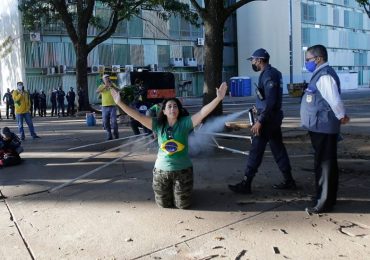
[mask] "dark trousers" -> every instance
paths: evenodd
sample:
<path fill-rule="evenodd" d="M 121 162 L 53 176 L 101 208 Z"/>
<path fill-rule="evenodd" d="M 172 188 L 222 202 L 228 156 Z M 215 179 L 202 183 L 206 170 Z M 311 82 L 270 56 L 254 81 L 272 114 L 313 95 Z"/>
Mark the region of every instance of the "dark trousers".
<path fill-rule="evenodd" d="M 44 116 L 45 118 L 46 114 L 46 104 L 41 104 L 40 106 L 41 116 Z"/>
<path fill-rule="evenodd" d="M 9 110 L 11 115 L 12 115 L 13 119 L 15 119 L 14 106 L 15 105 L 9 105 L 7 102 L 6 107 L 6 116 L 8 120 L 9 118 Z"/>
<path fill-rule="evenodd" d="M 65 107 L 64 102 L 62 102 L 58 101 L 57 106 L 58 117 L 59 116 L 61 116 L 61 114 L 64 118 L 65 114 Z"/>
<path fill-rule="evenodd" d="M 57 115 L 57 103 L 55 102 L 51 102 L 52 106 L 51 111 L 51 116 Z"/>
<path fill-rule="evenodd" d="M 73 116 L 75 112 L 75 106 L 74 102 L 68 102 L 67 111 L 67 115 L 71 115 Z"/>
<path fill-rule="evenodd" d="M 38 112 L 38 115 L 41 116 L 40 107 L 40 105 L 36 103 L 34 103 L 34 109 L 33 116 L 36 116 L 36 112 Z"/>
<path fill-rule="evenodd" d="M 284 143 L 283 145 L 281 127 L 273 127 L 263 126 L 261 132 L 259 136 L 254 136 L 252 140 L 252 145 L 249 154 L 247 162 L 247 166 L 245 172 L 245 176 L 250 177 L 254 177 L 258 170 L 258 168 L 262 162 L 263 157 L 264 153 L 267 143 L 269 143 L 271 151 L 274 157 L 274 159 L 283 175 L 285 180 L 288 181 L 292 180 L 291 169 L 290 161 Z"/>
<path fill-rule="evenodd" d="M 145 127 L 139 122 L 136 120 L 132 118 L 130 118 L 130 125 L 134 133 L 134 135 L 138 135 L 141 134 L 139 127 L 142 127 L 144 131 L 144 133 L 148 134 L 152 133 L 152 131 Z"/>
<path fill-rule="evenodd" d="M 323 133 L 309 132 L 311 138 L 311 142 L 315 153 L 314 158 L 315 182 L 316 197 L 315 198 L 316 207 L 320 210 L 330 209 L 332 207 L 336 204 L 338 185 L 338 178 L 337 147 L 337 142 L 338 134 L 327 134 Z"/>

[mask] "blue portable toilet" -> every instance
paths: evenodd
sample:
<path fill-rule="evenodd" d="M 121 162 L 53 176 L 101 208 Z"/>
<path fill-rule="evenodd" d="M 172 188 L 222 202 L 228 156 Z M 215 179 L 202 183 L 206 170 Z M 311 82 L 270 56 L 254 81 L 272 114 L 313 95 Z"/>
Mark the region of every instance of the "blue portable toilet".
<path fill-rule="evenodd" d="M 241 96 L 251 96 L 251 78 L 249 77 L 240 77 L 239 82 L 241 94 Z"/>
<path fill-rule="evenodd" d="M 230 79 L 230 95 L 233 97 L 239 96 L 237 94 L 239 93 L 237 92 L 238 86 L 238 77 L 233 77 L 231 78 Z"/>

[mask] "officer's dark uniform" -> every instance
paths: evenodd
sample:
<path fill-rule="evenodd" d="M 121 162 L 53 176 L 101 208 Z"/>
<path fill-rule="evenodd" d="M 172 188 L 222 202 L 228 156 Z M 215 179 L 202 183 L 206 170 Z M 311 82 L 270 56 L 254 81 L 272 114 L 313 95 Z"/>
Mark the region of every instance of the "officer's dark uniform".
<path fill-rule="evenodd" d="M 33 101 L 33 116 L 36 116 L 36 111 L 38 112 L 39 116 L 41 116 L 40 109 L 40 102 L 39 93 L 35 90 L 31 97 Z M 32 115 L 32 112 L 31 113 Z"/>
<path fill-rule="evenodd" d="M 262 72 L 261 72 L 258 83 L 258 89 L 262 96 L 263 100 L 257 97 L 256 103 L 257 111 L 257 119 L 262 125 L 262 129 L 259 136 L 253 136 L 252 145 L 249 155 L 245 172 L 245 176 L 250 177 L 254 177 L 262 161 L 264 152 L 268 142 L 276 162 L 286 181 L 292 181 L 291 171 L 291 167 L 287 152 L 282 140 L 281 126 L 283 117 L 283 113 L 281 109 L 282 101 L 282 77 L 279 71 L 268 64 Z"/>
<path fill-rule="evenodd" d="M 73 92 L 73 88 L 71 88 L 69 92 L 67 94 L 67 104 L 68 102 L 67 111 L 67 115 L 73 116 L 75 112 L 75 97 L 76 95 L 74 91 Z"/>
<path fill-rule="evenodd" d="M 45 118 L 46 114 L 46 109 L 47 105 L 46 98 L 46 94 L 44 92 L 43 90 L 39 96 L 40 100 L 40 106 L 41 116 L 44 116 Z"/>
<path fill-rule="evenodd" d="M 274 188 L 281 189 L 291 189 L 296 187 L 291 174 L 291 167 L 289 158 L 285 147 L 282 140 L 281 126 L 283 117 L 283 113 L 281 109 L 282 103 L 282 73 L 267 63 L 264 69 L 259 76 L 258 85 L 256 89 L 256 96 L 257 120 L 262 125 L 261 130 L 258 136 L 253 136 L 251 150 L 250 149 L 245 172 L 245 177 L 243 181 L 235 185 L 229 185 L 229 188 L 233 191 L 239 193 L 251 193 L 251 183 L 262 161 L 264 153 L 267 143 L 269 143 L 271 151 L 278 166 L 284 177 L 284 182 L 274 186 Z M 259 49 L 253 54 L 260 52 L 265 53 L 267 59 L 270 57 L 264 49 Z"/>
<path fill-rule="evenodd" d="M 64 118 L 65 114 L 65 107 L 64 103 L 65 93 L 60 86 L 57 92 L 57 106 L 58 116 L 61 116 L 61 114 Z M 62 112 L 62 114 L 59 113 Z"/>
<path fill-rule="evenodd" d="M 50 99 L 52 107 L 51 110 L 51 116 L 57 115 L 57 91 L 58 90 L 54 89 L 51 94 Z"/>
<path fill-rule="evenodd" d="M 3 102 L 5 99 L 6 105 L 6 116 L 8 120 L 9 118 L 9 110 L 11 115 L 12 116 L 14 120 L 15 119 L 14 102 L 13 97 L 12 99 L 12 94 L 8 88 L 8 92 L 4 94 L 3 98 Z"/>

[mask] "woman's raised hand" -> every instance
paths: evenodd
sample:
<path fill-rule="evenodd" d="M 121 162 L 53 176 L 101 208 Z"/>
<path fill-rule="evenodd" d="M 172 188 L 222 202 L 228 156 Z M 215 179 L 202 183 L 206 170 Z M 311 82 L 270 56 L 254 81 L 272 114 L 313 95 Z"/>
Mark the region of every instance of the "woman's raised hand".
<path fill-rule="evenodd" d="M 121 102 L 121 97 L 119 91 L 118 91 L 113 88 L 110 89 L 111 93 L 111 94 L 116 104 L 119 104 L 117 103 Z"/>
<path fill-rule="evenodd" d="M 216 89 L 216 93 L 218 98 L 221 100 L 224 98 L 227 90 L 227 86 L 226 82 L 223 82 L 218 89 L 217 87 Z"/>

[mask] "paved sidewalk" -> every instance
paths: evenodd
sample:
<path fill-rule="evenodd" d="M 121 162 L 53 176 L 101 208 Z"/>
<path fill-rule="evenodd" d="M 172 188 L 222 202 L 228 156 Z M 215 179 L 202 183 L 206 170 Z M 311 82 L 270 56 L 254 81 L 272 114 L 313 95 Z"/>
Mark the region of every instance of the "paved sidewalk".
<path fill-rule="evenodd" d="M 304 132 L 298 129 L 298 104 L 292 106 L 284 125 L 284 135 L 299 189 L 285 192 L 275 191 L 270 186 L 282 180 L 269 150 L 253 185 L 253 194 L 249 196 L 232 194 L 227 188 L 227 184 L 239 181 L 243 174 L 246 156 L 219 150 L 213 150 L 193 157 L 195 180 L 193 204 L 190 210 L 163 209 L 156 206 L 151 186 L 152 177 L 151 173 L 156 154 L 155 149 L 142 148 L 143 142 L 133 147 L 107 153 L 97 158 L 82 162 L 77 160 L 120 144 L 113 143 L 89 147 L 69 152 L 69 148 L 102 141 L 104 137 L 100 118 L 96 127 L 87 127 L 84 118 L 36 118 L 34 122 L 37 132 L 42 138 L 34 141 L 27 135 L 24 144 L 23 165 L 0 169 L 0 192 L 7 198 L 0 199 L 0 259 L 316 259 L 370 259 L 370 179 L 367 171 L 370 166 L 369 146 L 370 124 L 367 110 L 360 114 L 354 114 L 353 125 L 343 130 L 345 138 L 340 149 L 341 182 L 339 200 L 334 212 L 317 216 L 308 216 L 303 210 L 310 199 L 314 177 L 312 173 L 313 161 L 308 140 Z M 77 177 L 129 152 L 128 156 L 106 168 L 54 193 L 46 192 L 50 189 Z M 348 156 L 351 151 L 349 141 L 351 132 L 361 130 L 362 139 L 354 139 L 361 156 Z M 232 139 L 220 139 L 220 144 L 242 150 L 248 150 L 248 142 Z M 120 137 L 131 135 L 131 131 L 126 125 L 120 125 Z M 14 121 L 0 121 L 1 127 L 5 124 L 15 129 Z M 240 100 L 230 99 L 225 102 L 249 102 L 250 96 Z M 186 101 L 186 105 L 197 105 L 200 101 Z M 247 131 L 240 131 L 236 134 L 247 135 Z M 353 110 L 361 104 L 353 102 Z M 293 98 L 291 104 L 298 103 Z"/>

